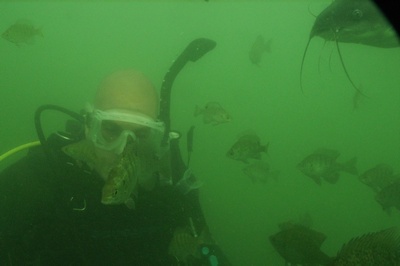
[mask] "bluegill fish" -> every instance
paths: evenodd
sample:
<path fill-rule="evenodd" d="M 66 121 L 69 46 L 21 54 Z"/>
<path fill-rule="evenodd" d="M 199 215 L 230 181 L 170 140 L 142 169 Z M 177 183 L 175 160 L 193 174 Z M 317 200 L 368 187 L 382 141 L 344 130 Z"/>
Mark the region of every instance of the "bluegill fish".
<path fill-rule="evenodd" d="M 138 168 L 139 160 L 134 152 L 134 145 L 133 141 L 128 142 L 121 156 L 116 164 L 108 162 L 106 162 L 104 158 L 100 158 L 97 154 L 93 142 L 85 139 L 79 142 L 67 145 L 62 148 L 63 152 L 77 161 L 78 166 L 82 166 L 85 162 L 90 168 L 94 169 L 99 173 L 101 177 L 105 179 L 105 183 L 102 189 L 102 196 L 101 203 L 108 205 L 126 204 L 128 208 L 135 209 L 135 204 L 132 197 L 136 196 L 137 190 L 139 183 L 138 175 L 139 167 Z M 150 169 L 144 169 L 147 171 L 142 172 L 144 180 L 140 181 L 145 188 L 147 188 L 148 178 Z"/>
<path fill-rule="evenodd" d="M 92 141 L 85 139 L 78 142 L 67 145 L 62 148 L 62 151 L 69 156 L 74 159 L 78 167 L 84 168 L 85 164 L 87 165 L 90 170 L 94 170 L 100 175 L 103 180 L 107 180 L 109 171 L 115 165 L 115 161 L 119 158 L 114 154 L 110 154 L 110 152 L 100 150 L 96 148 Z"/>
<path fill-rule="evenodd" d="M 199 236 L 194 236 L 192 230 L 188 227 L 178 227 L 174 232 L 173 238 L 169 246 L 169 254 L 175 258 L 179 264 L 184 263 L 181 265 L 190 265 L 191 260 L 200 259 L 201 257 L 200 250 L 200 246 L 204 244 L 212 244 L 214 243 L 208 230 L 208 228 L 203 229 Z"/>
<path fill-rule="evenodd" d="M 271 48 L 270 49 L 271 44 L 271 40 L 265 41 L 262 35 L 258 35 L 256 39 L 251 48 L 249 52 L 249 58 L 252 63 L 256 65 L 259 65 L 262 59 L 262 54 L 263 56 L 264 52 L 270 52 Z"/>
<path fill-rule="evenodd" d="M 198 189 L 203 185 L 203 183 L 197 179 L 195 175 L 193 174 L 191 169 L 189 167 L 184 173 L 183 177 L 175 184 L 175 186 L 181 193 L 186 194 L 193 190 Z"/>
<path fill-rule="evenodd" d="M 130 209 L 135 209 L 135 204 L 134 197 L 137 196 L 138 184 L 138 158 L 135 153 L 135 146 L 133 140 L 132 141 L 128 141 L 120 159 L 116 165 L 112 168 L 109 173 L 102 190 L 102 197 L 101 202 L 106 205 L 115 205 L 124 204 Z"/>
<path fill-rule="evenodd" d="M 24 43 L 28 44 L 33 42 L 35 36 L 39 36 L 43 37 L 43 33 L 42 33 L 41 29 L 35 28 L 29 21 L 23 20 L 18 21 L 9 27 L 6 31 L 2 33 L 2 37 L 8 41 L 12 42 L 18 46 L 19 44 Z"/>
<path fill-rule="evenodd" d="M 231 117 L 229 113 L 217 102 L 209 102 L 202 108 L 198 106 L 197 105 L 194 113 L 195 117 L 200 116 L 198 115 L 203 115 L 203 122 L 206 124 L 218 125 L 224 123 L 230 122 L 231 121 Z"/>
<path fill-rule="evenodd" d="M 396 178 L 396 176 L 394 175 L 392 167 L 386 164 L 381 163 L 372 168 L 369 169 L 359 176 L 359 180 L 363 183 L 372 188 L 375 192 L 379 192 L 380 191 L 385 187 L 392 183 Z"/>
<path fill-rule="evenodd" d="M 348 161 L 344 163 L 340 163 L 336 161 L 340 154 L 337 150 L 323 149 L 319 149 L 313 153 L 302 160 L 297 166 L 299 170 L 307 176 L 312 178 L 317 184 L 321 185 L 321 178 L 328 182 L 333 184 L 337 182 L 341 171 L 346 172 L 350 174 L 357 175 L 356 163 L 357 159 L 355 157 Z"/>
<path fill-rule="evenodd" d="M 385 187 L 380 190 L 376 195 L 375 197 L 376 201 L 380 204 L 385 211 L 390 212 L 391 208 L 394 207 L 400 211 L 400 176 L 397 176 L 395 180 Z"/>
<path fill-rule="evenodd" d="M 258 160 L 244 166 L 242 170 L 246 176 L 248 176 L 252 181 L 254 183 L 258 182 L 265 183 L 271 178 L 275 179 L 276 181 L 279 174 L 279 172 L 275 170 L 271 170 L 269 165 L 266 161 L 260 160 Z"/>
<path fill-rule="evenodd" d="M 286 265 L 327 265 L 332 259 L 319 249 L 327 237 L 324 234 L 304 226 L 297 224 L 292 224 L 286 223 L 284 227 L 281 227 L 281 231 L 269 237 L 270 242 L 276 251 L 282 256 L 286 263 Z"/>
<path fill-rule="evenodd" d="M 267 153 L 268 147 L 269 144 L 263 145 L 260 142 L 260 138 L 256 134 L 252 133 L 246 133 L 241 136 L 233 145 L 227 152 L 227 157 L 232 159 L 242 161 L 248 164 L 248 159 L 254 159 L 261 160 L 261 152 Z"/>
<path fill-rule="evenodd" d="M 342 247 L 342 248 L 338 253 L 333 263 L 328 264 L 332 266 L 351 266 L 355 265 L 370 266 L 396 266 L 400 265 L 400 236 L 398 228 L 393 227 L 393 228 L 386 229 L 381 231 L 367 234 L 352 239 Z"/>
<path fill-rule="evenodd" d="M 97 162 L 98 160 L 97 153 L 96 155 L 94 144 L 89 140 L 85 139 L 78 142 L 66 145 L 62 149 L 63 152 L 75 160 L 80 167 L 82 163 L 86 163 L 92 169 Z"/>

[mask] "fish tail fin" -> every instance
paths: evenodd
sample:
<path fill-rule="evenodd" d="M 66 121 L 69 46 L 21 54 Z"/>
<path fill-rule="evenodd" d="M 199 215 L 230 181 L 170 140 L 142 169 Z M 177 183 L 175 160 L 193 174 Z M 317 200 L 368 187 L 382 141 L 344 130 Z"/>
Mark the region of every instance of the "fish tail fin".
<path fill-rule="evenodd" d="M 264 51 L 269 52 L 271 52 L 271 47 L 272 39 L 267 40 L 269 41 L 264 42 Z"/>
<path fill-rule="evenodd" d="M 343 171 L 347 172 L 348 173 L 353 175 L 357 175 L 358 173 L 358 171 L 356 167 L 357 159 L 358 158 L 354 157 L 353 158 L 343 164 L 342 167 Z"/>
<path fill-rule="evenodd" d="M 194 116 L 196 117 L 202 113 L 203 111 L 203 109 L 197 105 L 195 107 Z"/>

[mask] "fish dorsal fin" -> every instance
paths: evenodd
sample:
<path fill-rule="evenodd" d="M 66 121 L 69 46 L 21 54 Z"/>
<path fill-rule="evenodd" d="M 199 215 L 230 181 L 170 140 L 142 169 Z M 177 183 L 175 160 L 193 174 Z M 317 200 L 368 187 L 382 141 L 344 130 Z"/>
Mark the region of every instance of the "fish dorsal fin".
<path fill-rule="evenodd" d="M 355 253 L 361 250 L 366 250 L 374 248 L 377 246 L 381 246 L 390 252 L 397 252 L 400 248 L 400 239 L 399 228 L 395 227 L 393 227 L 377 232 L 369 233 L 353 238 L 341 247 L 343 248 L 338 252 L 338 257 L 345 257 Z"/>

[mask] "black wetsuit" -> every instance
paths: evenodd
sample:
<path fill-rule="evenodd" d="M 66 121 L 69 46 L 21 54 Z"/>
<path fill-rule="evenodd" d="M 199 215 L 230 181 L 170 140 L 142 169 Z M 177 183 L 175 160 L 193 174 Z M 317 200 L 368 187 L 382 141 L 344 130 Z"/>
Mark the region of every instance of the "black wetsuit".
<path fill-rule="evenodd" d="M 0 173 L 0 265 L 170 265 L 178 265 L 175 258 L 168 254 L 168 247 L 175 229 L 180 226 L 187 226 L 190 216 L 198 229 L 206 225 L 198 200 L 198 191 L 192 191 L 185 196 L 175 190 L 173 186 L 157 186 L 152 192 L 140 190 L 135 210 L 130 210 L 124 205 L 105 206 L 101 202 L 101 190 L 104 183 L 95 172 L 89 172 L 68 163 L 70 159 L 57 148 L 52 153 L 52 163 L 56 162 L 56 171 L 53 170 L 48 159 L 44 154 L 41 146 L 30 150 L 27 156 Z M 191 265 L 208 265 L 200 261 Z"/>

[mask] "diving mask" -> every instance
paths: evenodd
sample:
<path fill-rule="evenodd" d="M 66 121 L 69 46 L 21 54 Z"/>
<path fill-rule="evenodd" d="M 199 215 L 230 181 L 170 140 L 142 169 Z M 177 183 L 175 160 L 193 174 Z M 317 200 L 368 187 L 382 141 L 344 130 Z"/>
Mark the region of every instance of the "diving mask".
<path fill-rule="evenodd" d="M 126 144 L 128 136 L 131 136 L 134 141 L 143 137 L 148 137 L 158 132 L 162 134 L 164 131 L 164 123 L 157 121 L 146 115 L 137 112 L 133 113 L 125 110 L 114 109 L 103 111 L 96 109 L 94 109 L 90 114 L 88 138 L 93 142 L 96 147 L 107 151 L 111 151 L 117 154 L 121 154 Z"/>

